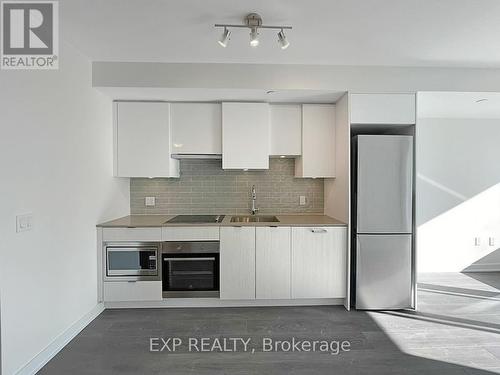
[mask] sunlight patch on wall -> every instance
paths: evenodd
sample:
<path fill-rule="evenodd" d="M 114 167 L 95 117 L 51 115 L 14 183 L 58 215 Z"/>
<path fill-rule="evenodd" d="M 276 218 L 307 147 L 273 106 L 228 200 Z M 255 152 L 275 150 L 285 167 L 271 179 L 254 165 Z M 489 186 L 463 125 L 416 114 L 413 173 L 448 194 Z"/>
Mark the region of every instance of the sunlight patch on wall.
<path fill-rule="evenodd" d="M 489 188 L 419 226 L 417 232 L 418 249 L 426 249 L 417 254 L 419 272 L 460 272 L 472 266 L 469 270 L 492 270 L 496 265 L 500 270 L 500 183 Z M 451 194 L 449 189 L 434 180 L 433 188 L 445 189 L 446 194 Z M 430 183 L 427 177 L 419 175 L 419 183 Z M 488 263 L 481 267 L 481 259 L 488 257 Z M 479 237 L 479 245 L 474 241 Z M 453 195 L 458 198 L 459 193 Z M 489 241 L 493 237 L 493 244 Z"/>

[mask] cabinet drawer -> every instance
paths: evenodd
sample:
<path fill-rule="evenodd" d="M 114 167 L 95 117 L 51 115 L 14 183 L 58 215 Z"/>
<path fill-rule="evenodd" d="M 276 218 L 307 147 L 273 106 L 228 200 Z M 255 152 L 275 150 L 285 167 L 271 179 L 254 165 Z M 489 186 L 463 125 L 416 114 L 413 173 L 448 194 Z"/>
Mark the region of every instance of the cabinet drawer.
<path fill-rule="evenodd" d="M 162 281 L 138 281 L 136 282 L 120 281 L 114 282 L 104 282 L 104 301 L 108 302 L 129 301 L 153 301 L 162 300 Z"/>
<path fill-rule="evenodd" d="M 217 241 L 219 240 L 219 226 L 207 226 L 203 227 L 202 226 L 198 227 L 166 227 L 162 228 L 162 241 L 188 241 L 193 240 L 198 241 L 208 241 L 212 240 Z"/>
<path fill-rule="evenodd" d="M 161 228 L 103 228 L 103 241 L 161 241 Z"/>

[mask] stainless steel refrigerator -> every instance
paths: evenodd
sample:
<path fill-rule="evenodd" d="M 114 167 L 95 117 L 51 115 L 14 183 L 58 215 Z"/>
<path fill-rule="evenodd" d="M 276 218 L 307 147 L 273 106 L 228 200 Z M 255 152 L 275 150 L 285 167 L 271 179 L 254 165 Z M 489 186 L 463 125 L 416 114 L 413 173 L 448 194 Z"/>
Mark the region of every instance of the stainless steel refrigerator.
<path fill-rule="evenodd" d="M 355 305 L 357 309 L 402 309 L 414 307 L 413 295 L 414 291 L 413 234 L 413 168 L 414 164 L 413 137 L 405 135 L 359 135 L 354 138 L 355 163 L 357 167 L 354 174 L 355 178 L 354 196 L 355 204 L 355 276 Z"/>

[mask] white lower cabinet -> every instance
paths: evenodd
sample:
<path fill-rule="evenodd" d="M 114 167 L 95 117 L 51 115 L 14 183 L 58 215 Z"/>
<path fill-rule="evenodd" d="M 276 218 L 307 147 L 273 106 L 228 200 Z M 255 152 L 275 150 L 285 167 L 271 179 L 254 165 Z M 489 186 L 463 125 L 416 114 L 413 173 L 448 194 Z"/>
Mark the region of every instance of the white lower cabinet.
<path fill-rule="evenodd" d="M 221 226 L 220 231 L 220 300 L 297 299 L 344 298 L 346 294 L 346 267 L 347 227 L 283 227 Z M 120 280 L 103 282 L 104 302 L 162 301 L 162 281 L 138 281 L 132 282 Z M 106 241 L 160 240 L 162 228 L 120 228 L 113 230 L 102 231 Z M 182 228 L 172 227 L 163 233 L 163 240 L 185 240 L 195 238 L 199 240 L 216 240 L 219 236 L 219 227 L 203 227 L 198 236 L 194 236 L 197 232 L 196 227 Z"/>
<path fill-rule="evenodd" d="M 291 227 L 256 227 L 256 299 L 291 299 Z"/>
<path fill-rule="evenodd" d="M 116 302 L 139 301 L 157 301 L 162 300 L 162 281 L 112 281 L 108 282 L 104 282 L 104 302 Z"/>
<path fill-rule="evenodd" d="M 255 299 L 255 227 L 220 227 L 220 299 Z"/>
<path fill-rule="evenodd" d="M 347 229 L 343 227 L 292 227 L 292 234 L 292 298 L 344 298 L 346 294 L 346 263 Z"/>

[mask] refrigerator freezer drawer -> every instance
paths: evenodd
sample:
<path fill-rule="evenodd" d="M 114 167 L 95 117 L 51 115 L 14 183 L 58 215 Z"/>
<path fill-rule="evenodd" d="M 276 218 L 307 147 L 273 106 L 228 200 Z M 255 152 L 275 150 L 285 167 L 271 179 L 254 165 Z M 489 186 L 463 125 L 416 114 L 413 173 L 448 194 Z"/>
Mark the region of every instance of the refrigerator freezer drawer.
<path fill-rule="evenodd" d="M 356 308 L 372 310 L 412 308 L 412 300 L 412 250 L 412 235 L 357 235 L 356 264 Z"/>
<path fill-rule="evenodd" d="M 412 233 L 412 228 L 413 138 L 409 136 L 363 135 L 358 137 L 357 182 L 357 233 Z"/>

